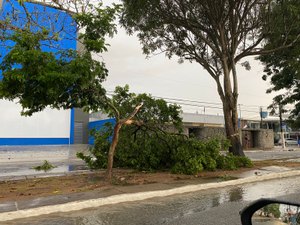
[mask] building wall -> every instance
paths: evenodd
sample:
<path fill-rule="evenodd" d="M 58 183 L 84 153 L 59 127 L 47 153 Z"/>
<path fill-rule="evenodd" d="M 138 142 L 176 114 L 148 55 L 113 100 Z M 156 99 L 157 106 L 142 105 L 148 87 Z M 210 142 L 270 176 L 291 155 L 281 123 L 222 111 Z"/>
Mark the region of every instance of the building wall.
<path fill-rule="evenodd" d="M 110 118 L 102 120 L 94 121 L 89 122 L 89 126 L 88 124 L 89 131 L 95 130 L 100 131 L 98 130 L 104 129 L 104 125 L 107 123 L 111 123 L 112 126 L 114 126 L 116 122 L 115 119 Z M 93 145 L 95 140 L 94 137 L 95 136 L 90 135 L 88 140 L 88 144 Z"/>
<path fill-rule="evenodd" d="M 272 149 L 274 146 L 274 134 L 273 130 L 267 129 L 262 129 L 255 132 L 254 133 L 254 143 L 255 147 L 263 149 Z"/>
<path fill-rule="evenodd" d="M 269 129 L 243 129 L 242 132 L 242 144 L 244 149 L 249 149 L 253 148 L 260 149 L 272 149 L 274 146 L 274 134 L 273 130 Z"/>
<path fill-rule="evenodd" d="M 74 110 L 55 110 L 47 108 L 43 112 L 37 113 L 30 117 L 24 117 L 20 115 L 21 110 L 21 106 L 13 102 L 2 100 L 0 100 L 0 145 L 29 145 L 52 144 L 72 144 L 74 140 Z M 52 52 L 62 49 L 76 49 L 76 27 L 74 21 L 71 16 L 63 12 L 57 10 L 34 4 L 28 3 L 24 3 L 29 13 L 37 10 L 43 13 L 39 13 L 39 23 L 44 26 L 47 27 L 54 25 L 54 30 L 61 31 L 59 34 L 60 35 L 59 40 L 51 45 L 47 43 L 41 47 L 43 51 Z M 20 6 L 18 4 L 16 0 L 6 1 L 0 1 L 0 6 L 2 6 L 0 13 L 0 19 L 5 19 L 13 10 L 11 4 L 15 6 L 18 10 L 14 11 L 14 13 L 25 14 L 24 9 Z M 0 47 L 0 60 L 4 57 L 8 50 L 4 47 Z M 22 21 L 17 20 L 12 22 L 13 25 L 19 27 L 23 26 Z M 2 44 L 11 46 L 14 43 L 10 42 L 3 43 Z M 1 71 L 0 72 L 0 82 L 2 78 Z"/>
<path fill-rule="evenodd" d="M 211 115 L 202 114 L 188 113 L 182 113 L 181 115 L 184 123 L 194 123 L 213 124 L 217 124 L 221 126 L 224 126 L 224 118 L 223 116 Z"/>
<path fill-rule="evenodd" d="M 30 117 L 25 117 L 20 115 L 21 110 L 21 106 L 13 102 L 3 101 L 5 100 L 0 100 L 0 145 L 16 145 L 39 144 L 69 144 L 71 140 L 70 141 L 71 114 L 71 110 L 60 110 L 62 111 L 47 109 L 41 113 L 37 113 Z"/>
<path fill-rule="evenodd" d="M 218 137 L 225 137 L 225 129 L 221 127 L 196 127 L 194 128 L 189 128 L 189 136 L 193 135 L 198 138 L 200 139 L 204 139 Z"/>

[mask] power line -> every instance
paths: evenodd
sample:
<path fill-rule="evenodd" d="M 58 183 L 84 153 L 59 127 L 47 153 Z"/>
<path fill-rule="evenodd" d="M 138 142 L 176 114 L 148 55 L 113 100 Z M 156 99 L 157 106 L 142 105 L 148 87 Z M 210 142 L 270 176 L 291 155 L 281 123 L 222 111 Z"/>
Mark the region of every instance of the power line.
<path fill-rule="evenodd" d="M 201 101 L 188 99 L 169 97 L 164 97 L 152 95 L 152 97 L 166 100 L 166 102 L 171 103 L 176 103 L 180 105 L 192 106 L 197 107 L 202 107 L 218 109 L 223 109 L 223 107 L 217 107 L 218 105 L 222 105 L 222 103 L 218 102 L 213 102 Z M 260 106 L 261 107 L 266 108 L 266 106 L 252 105 L 248 105 L 240 104 L 242 112 L 259 113 Z M 252 109 L 247 110 L 247 109 L 244 108 L 252 108 L 257 107 L 257 111 L 255 111 Z M 207 104 L 207 105 L 189 104 L 189 103 L 196 103 L 203 104 Z M 113 93 L 114 93 L 114 91 L 108 91 L 106 92 Z M 209 106 L 211 105 L 217 105 L 215 106 Z M 112 95 L 111 93 L 110 95 Z M 186 102 L 190 102 L 188 103 Z"/>

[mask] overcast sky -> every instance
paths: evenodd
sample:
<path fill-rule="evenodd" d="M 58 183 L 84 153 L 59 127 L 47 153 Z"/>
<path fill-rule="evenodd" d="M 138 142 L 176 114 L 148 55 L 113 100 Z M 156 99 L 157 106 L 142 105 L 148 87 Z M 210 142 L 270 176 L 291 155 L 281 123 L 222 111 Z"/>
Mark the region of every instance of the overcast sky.
<path fill-rule="evenodd" d="M 109 51 L 102 56 L 109 70 L 109 75 L 104 87 L 111 92 L 115 86 L 129 84 L 131 91 L 139 93 L 145 92 L 159 97 L 180 99 L 203 102 L 199 103 L 185 101 L 185 104 L 199 105 L 201 106 L 194 106 L 182 105 L 184 111 L 204 113 L 204 105 L 206 114 L 222 114 L 220 99 L 217 91 L 215 82 L 205 70 L 197 63 L 184 62 L 183 64 L 178 64 L 176 56 L 170 60 L 163 54 L 153 56 L 146 60 L 146 56 L 142 54 L 141 46 L 136 36 L 128 36 L 122 28 L 118 28 L 118 33 L 113 39 L 109 40 L 110 46 Z M 252 117 L 258 116 L 260 105 L 265 109 L 272 101 L 273 94 L 266 94 L 266 91 L 270 86 L 269 82 L 263 81 L 261 78 L 263 74 L 263 66 L 253 58 L 249 58 L 242 61 L 249 60 L 251 65 L 252 70 L 248 71 L 243 67 L 238 66 L 239 98 L 239 102 L 243 116 Z M 105 5 L 114 2 L 119 2 L 116 0 L 104 0 Z"/>
<path fill-rule="evenodd" d="M 109 40 L 110 46 L 108 52 L 102 56 L 109 70 L 109 75 L 105 85 L 108 91 L 112 91 L 115 86 L 129 84 L 131 91 L 139 93 L 143 92 L 152 94 L 154 96 L 169 98 L 183 99 L 202 102 L 205 103 L 198 103 L 184 102 L 189 104 L 200 105 L 200 107 L 184 105 L 183 107 L 184 111 L 203 113 L 205 108 L 205 114 L 221 114 L 223 110 L 209 107 L 220 107 L 222 106 L 208 103 L 221 103 L 217 91 L 215 82 L 203 68 L 196 63 L 185 62 L 179 65 L 176 57 L 170 60 L 163 54 L 152 56 L 149 60 L 143 54 L 138 39 L 134 36 L 128 36 L 124 30 L 119 28 L 118 33 L 113 39 Z M 257 61 L 250 59 L 252 68 L 249 72 L 244 67 L 238 66 L 239 96 L 239 105 L 240 103 L 243 116 L 257 116 L 259 110 L 259 106 L 265 107 L 271 103 L 272 95 L 265 93 L 270 84 L 262 80 L 261 77 L 263 73 L 263 66 Z"/>

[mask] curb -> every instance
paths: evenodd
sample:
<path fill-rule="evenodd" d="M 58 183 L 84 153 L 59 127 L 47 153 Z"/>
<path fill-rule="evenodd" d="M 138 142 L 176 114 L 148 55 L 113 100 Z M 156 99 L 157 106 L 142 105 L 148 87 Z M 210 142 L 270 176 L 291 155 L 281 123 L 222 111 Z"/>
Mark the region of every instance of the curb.
<path fill-rule="evenodd" d="M 150 198 L 159 197 L 164 197 L 172 195 L 198 191 L 216 188 L 220 188 L 230 186 L 262 181 L 274 179 L 279 178 L 285 178 L 295 176 L 300 176 L 300 170 L 291 171 L 276 173 L 272 173 L 260 176 L 254 176 L 246 178 L 242 178 L 235 180 L 225 181 L 217 183 L 209 183 L 205 184 L 191 185 L 165 190 L 153 191 L 134 193 L 114 195 L 109 197 L 93 199 L 89 200 L 77 201 L 56 205 L 45 206 L 17 211 L 0 213 L 0 222 L 8 221 L 12 220 L 32 217 L 55 213 L 68 212 L 81 210 L 90 208 L 94 208 L 107 205 L 128 202 L 138 201 L 145 200 Z"/>

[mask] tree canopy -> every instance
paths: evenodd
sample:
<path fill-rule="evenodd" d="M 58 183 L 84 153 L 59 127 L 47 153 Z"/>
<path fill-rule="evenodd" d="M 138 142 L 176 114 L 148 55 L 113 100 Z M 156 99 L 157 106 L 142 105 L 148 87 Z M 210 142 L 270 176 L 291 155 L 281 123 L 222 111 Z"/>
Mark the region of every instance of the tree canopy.
<path fill-rule="evenodd" d="M 66 109 L 75 107 L 79 107 L 93 110 L 97 110 L 104 105 L 106 100 L 105 91 L 101 84 L 105 79 L 108 73 L 104 63 L 94 59 L 93 54 L 101 53 L 107 50 L 107 45 L 104 38 L 112 35 L 117 31 L 114 22 L 119 6 L 105 7 L 101 4 L 97 6 L 88 4 L 83 7 L 76 6 L 82 11 L 72 11 L 69 5 L 56 2 L 49 3 L 45 2 L 38 2 L 37 6 L 58 9 L 57 11 L 46 11 L 42 14 L 42 8 L 29 7 L 31 3 L 23 2 L 9 1 L 5 4 L 11 4 L 12 10 L 8 11 L 5 20 L 1 20 L 1 45 L 7 49 L 5 53 L 2 57 L 0 68 L 2 72 L 2 79 L 0 83 L 0 98 L 11 100 L 18 99 L 23 109 L 23 114 L 28 115 L 42 110 L 47 106 L 59 109 L 61 108 Z M 62 39 L 66 39 L 70 42 L 75 42 L 75 48 L 66 48 L 59 43 Z M 69 13 L 72 17 L 71 28 L 66 26 L 65 22 L 70 17 Z M 75 36 L 69 35 L 69 29 L 75 29 Z M 78 43 L 84 48 L 76 50 L 76 43 Z M 77 4 L 83 4 L 79 0 Z M 62 11 L 67 13 L 61 15 Z"/>
<path fill-rule="evenodd" d="M 274 97 L 273 102 L 270 106 L 270 108 L 279 108 L 279 104 L 281 108 L 285 105 L 293 105 L 292 109 L 290 113 L 290 120 L 295 127 L 300 127 L 300 120 L 299 116 L 300 110 L 300 66 L 299 62 L 300 50 L 300 41 L 298 37 L 300 28 L 300 23 L 299 19 L 300 11 L 300 2 L 296 0 L 282 2 L 281 9 L 285 13 L 278 13 L 278 18 L 280 15 L 284 19 L 271 21 L 276 24 L 276 28 L 266 40 L 265 50 L 271 49 L 279 45 L 284 42 L 296 40 L 295 44 L 288 48 L 266 55 L 258 57 L 265 66 L 263 78 L 265 80 L 270 80 L 271 86 L 267 91 L 267 93 L 275 92 L 280 93 Z M 283 21 L 287 21 L 291 24 L 288 28 Z M 287 33 L 290 35 L 283 35 Z"/>
<path fill-rule="evenodd" d="M 114 94 L 110 97 L 111 104 L 113 104 L 115 108 L 118 112 L 120 118 L 125 118 L 133 111 L 135 107 L 141 103 L 143 103 L 143 106 L 135 116 L 134 119 L 137 123 L 134 125 L 142 127 L 153 127 L 163 129 L 166 125 L 171 124 L 180 129 L 181 125 L 180 107 L 175 104 L 168 104 L 162 99 L 156 99 L 149 95 L 145 93 L 141 94 L 136 94 L 129 91 L 129 86 L 125 84 L 124 88 L 119 86 L 115 88 Z M 112 107 L 109 107 L 104 110 L 110 118 L 116 118 L 115 111 Z"/>

